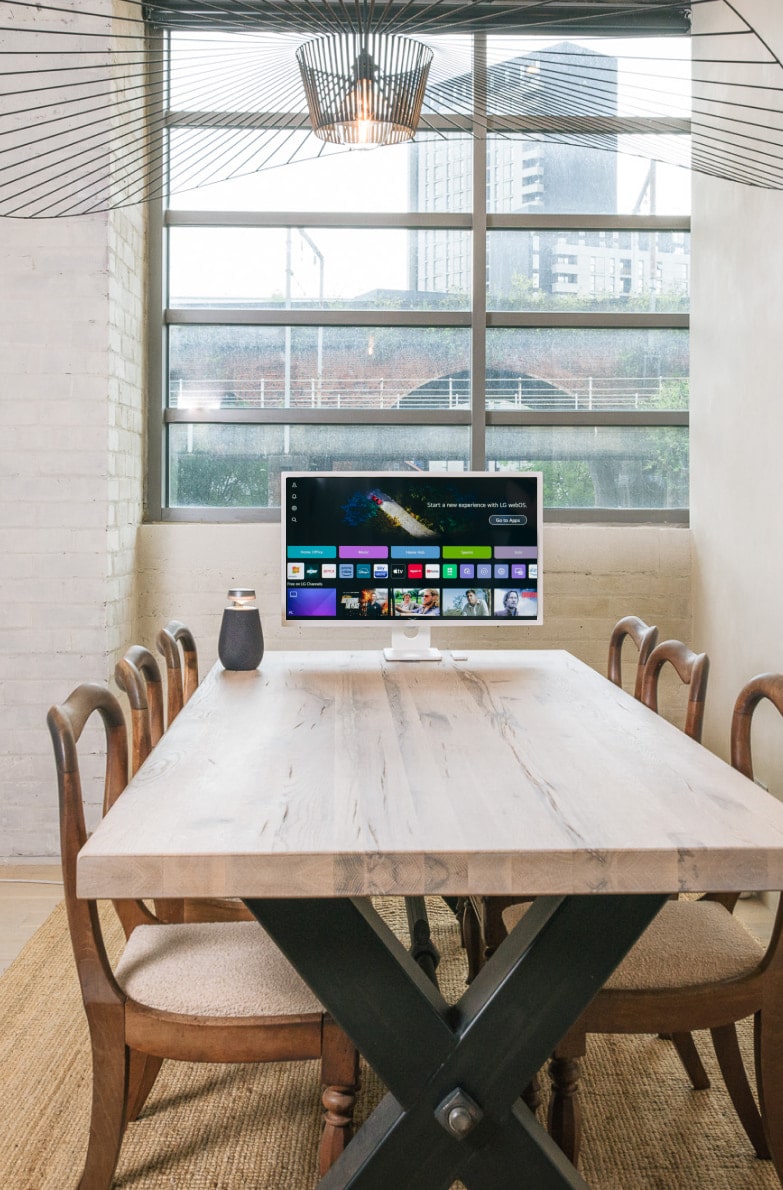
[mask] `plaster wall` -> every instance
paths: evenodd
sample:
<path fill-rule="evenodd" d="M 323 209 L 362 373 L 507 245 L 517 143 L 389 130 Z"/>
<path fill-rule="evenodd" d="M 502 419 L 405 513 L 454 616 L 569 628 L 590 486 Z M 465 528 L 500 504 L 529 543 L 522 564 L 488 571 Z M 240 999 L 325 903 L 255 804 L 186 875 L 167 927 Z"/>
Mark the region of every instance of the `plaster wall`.
<path fill-rule="evenodd" d="M 704 742 L 713 750 L 727 757 L 732 705 L 742 685 L 758 672 L 783 670 L 783 641 L 781 637 L 780 592 L 783 587 L 783 536 L 779 525 L 781 446 L 783 439 L 783 402 L 779 399 L 783 358 L 777 322 L 781 301 L 783 195 L 776 191 L 743 186 L 697 174 L 694 179 L 692 328 L 691 337 L 691 523 L 693 546 L 693 643 L 709 652 L 711 663 Z M 754 762 L 757 777 L 779 796 L 783 796 L 783 749 L 774 712 L 761 708 L 754 733 Z M 779 56 L 783 59 L 783 15 L 776 0 L 746 0 L 741 9 Z"/>

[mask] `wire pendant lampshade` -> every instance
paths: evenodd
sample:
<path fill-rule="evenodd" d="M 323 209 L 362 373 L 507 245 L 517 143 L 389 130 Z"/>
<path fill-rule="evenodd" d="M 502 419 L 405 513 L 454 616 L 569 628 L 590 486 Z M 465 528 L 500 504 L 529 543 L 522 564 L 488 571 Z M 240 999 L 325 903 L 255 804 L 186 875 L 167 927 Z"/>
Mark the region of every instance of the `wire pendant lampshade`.
<path fill-rule="evenodd" d="M 402 143 L 413 139 L 419 121 L 433 51 L 426 46 L 406 37 L 362 32 L 338 34 L 306 42 L 296 52 L 314 134 L 322 140 L 354 147 L 369 147 Z"/>

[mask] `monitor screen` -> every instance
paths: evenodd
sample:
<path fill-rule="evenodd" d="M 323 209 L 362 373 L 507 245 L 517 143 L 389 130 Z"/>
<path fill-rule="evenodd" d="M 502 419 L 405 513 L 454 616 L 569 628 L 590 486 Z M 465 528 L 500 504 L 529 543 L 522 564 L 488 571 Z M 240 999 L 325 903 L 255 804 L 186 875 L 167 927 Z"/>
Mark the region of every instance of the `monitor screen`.
<path fill-rule="evenodd" d="M 498 472 L 392 472 L 285 473 L 282 477 L 283 623 L 366 625 L 438 624 L 527 625 L 542 623 L 542 483 L 540 473 Z"/>

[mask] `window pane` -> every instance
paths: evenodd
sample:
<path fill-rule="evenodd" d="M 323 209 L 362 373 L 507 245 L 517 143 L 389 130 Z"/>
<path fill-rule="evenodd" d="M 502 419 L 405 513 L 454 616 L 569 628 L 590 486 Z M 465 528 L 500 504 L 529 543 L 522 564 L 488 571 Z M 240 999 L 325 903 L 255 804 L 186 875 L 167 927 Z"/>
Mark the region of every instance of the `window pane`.
<path fill-rule="evenodd" d="M 171 209 L 217 210 L 360 212 L 468 212 L 472 201 L 470 164 L 472 150 L 470 140 L 419 131 L 415 143 L 361 151 L 326 145 L 308 130 L 175 128 L 170 132 Z"/>
<path fill-rule="evenodd" d="M 597 214 L 650 214 L 670 216 L 690 213 L 689 137 L 677 136 L 590 134 L 522 136 L 509 134 L 488 136 L 487 187 L 487 210 L 494 213 Z"/>
<path fill-rule="evenodd" d="M 544 501 L 546 507 L 599 508 L 684 508 L 688 506 L 688 432 L 686 427 L 645 428 L 625 427 L 524 427 L 496 426 L 488 428 L 487 445 L 488 469 L 541 470 L 544 476 Z"/>
<path fill-rule="evenodd" d="M 551 37 L 492 37 L 488 39 L 488 100 L 490 112 L 499 114 L 659 116 L 681 117 L 690 115 L 690 48 L 687 38 L 557 38 Z"/>
<path fill-rule="evenodd" d="M 468 426 L 353 426 L 317 425 L 268 426 L 188 425 L 176 424 L 169 428 L 170 505 L 175 506 L 253 507 L 278 507 L 280 502 L 280 472 L 288 470 L 436 470 L 468 468 L 469 436 Z"/>
<path fill-rule="evenodd" d="M 306 112 L 306 102 L 295 59 L 296 47 L 305 39 L 289 34 L 252 33 L 246 30 L 236 33 L 211 29 L 205 32 L 194 30 L 173 31 L 170 36 L 170 84 L 169 107 L 175 111 L 217 111 L 228 112 L 277 110 Z"/>
<path fill-rule="evenodd" d="M 169 407 L 183 411 L 225 411 L 225 423 L 169 423 L 166 455 L 173 506 L 275 507 L 281 469 L 467 468 L 471 431 L 446 413 L 476 405 L 474 418 L 484 420 L 483 393 L 472 392 L 471 343 L 487 323 L 484 385 L 488 414 L 486 467 L 542 467 L 549 507 L 659 508 L 687 506 L 687 426 L 585 425 L 585 413 L 675 412 L 688 407 L 688 334 L 687 330 L 492 326 L 546 313 L 688 313 L 690 241 L 687 231 L 590 228 L 591 216 L 663 216 L 689 215 L 690 42 L 687 38 L 627 39 L 578 36 L 487 37 L 487 173 L 484 193 L 473 195 L 473 38 L 426 36 L 435 53 L 416 142 L 362 152 L 324 143 L 313 136 L 294 54 L 305 35 L 217 31 L 174 31 L 167 101 L 169 206 L 227 214 L 222 227 L 169 227 L 166 262 L 169 306 L 202 314 L 171 314 L 167 334 Z M 451 321 L 467 321 L 471 311 L 473 256 L 483 271 L 485 246 L 488 320 L 478 311 L 479 327 L 399 327 L 382 324 L 402 311 L 457 311 Z M 252 318 L 243 309 L 261 318 L 323 319 L 321 308 L 355 324 L 367 309 L 375 326 L 187 325 L 181 318 Z M 489 215 L 489 231 L 475 244 L 464 217 L 461 228 L 414 227 L 420 214 L 473 216 Z M 342 410 L 352 424 L 298 424 L 312 410 Z M 398 213 L 407 228 L 368 227 L 377 212 Z M 258 212 L 257 227 L 228 227 L 232 211 Z M 430 421 L 442 415 L 442 425 L 401 425 L 409 410 Z M 527 410 L 570 425 L 526 425 Z M 365 425 L 369 411 L 383 411 L 388 424 Z M 517 228 L 492 226 L 492 216 L 505 214 Z M 330 214 L 333 227 L 318 227 L 319 214 Z M 546 215 L 540 230 L 527 215 Z M 270 410 L 287 421 L 270 425 Z"/>
<path fill-rule="evenodd" d="M 426 309 L 468 309 L 470 288 L 470 235 L 466 232 L 441 230 L 286 228 L 172 228 L 170 232 L 170 306 L 283 308 Z"/>
<path fill-rule="evenodd" d="M 169 341 L 169 387 L 171 407 L 198 409 L 280 408 L 373 409 L 440 407 L 449 400 L 450 382 L 454 405 L 466 403 L 470 337 L 468 328 L 172 326 Z"/>
<path fill-rule="evenodd" d="M 656 232 L 623 230 L 583 231 L 570 229 L 561 231 L 495 231 L 488 234 L 487 284 L 489 310 L 684 311 L 689 310 L 690 236 L 685 232 Z"/>
<path fill-rule="evenodd" d="M 687 330 L 539 328 L 501 329 L 487 331 L 487 407 L 499 409 L 515 407 L 537 410 L 578 411 L 628 411 L 685 409 L 688 405 L 688 334 Z"/>

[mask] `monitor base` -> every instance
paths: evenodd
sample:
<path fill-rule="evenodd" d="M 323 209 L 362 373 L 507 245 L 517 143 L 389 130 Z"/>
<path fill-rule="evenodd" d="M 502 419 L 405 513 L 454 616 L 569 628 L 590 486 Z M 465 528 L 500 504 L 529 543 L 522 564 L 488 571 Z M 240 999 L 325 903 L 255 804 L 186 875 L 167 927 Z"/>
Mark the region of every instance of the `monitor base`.
<path fill-rule="evenodd" d="M 438 661 L 442 659 L 441 652 L 430 645 L 430 632 L 429 625 L 407 624 L 405 627 L 393 627 L 392 632 L 392 646 L 383 649 L 384 659 L 391 661 Z"/>

